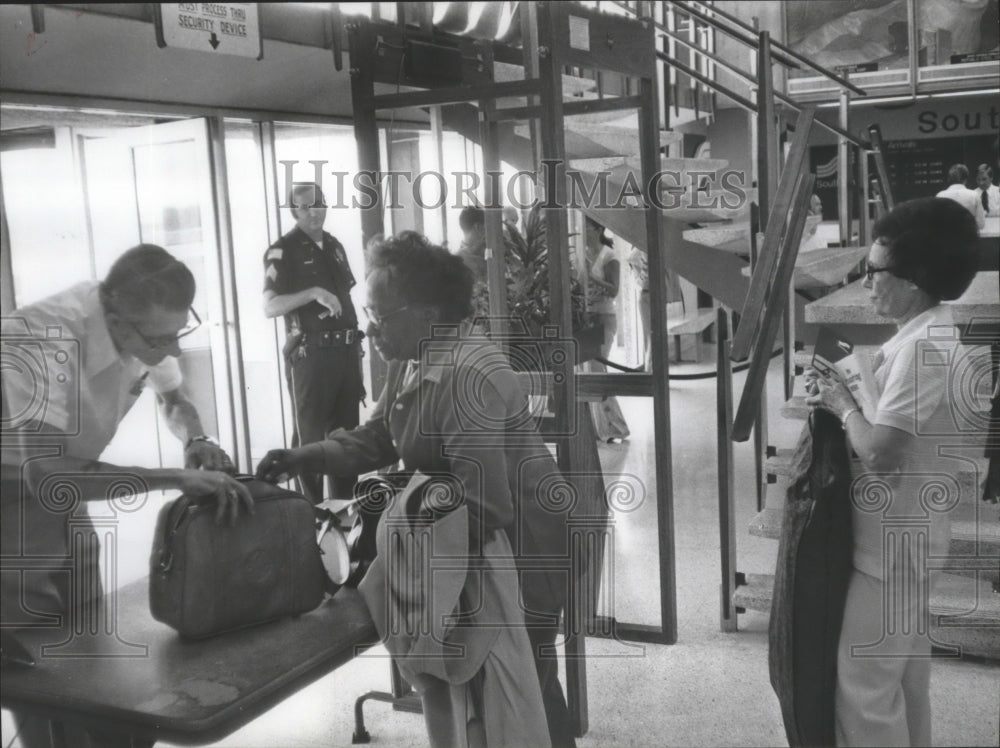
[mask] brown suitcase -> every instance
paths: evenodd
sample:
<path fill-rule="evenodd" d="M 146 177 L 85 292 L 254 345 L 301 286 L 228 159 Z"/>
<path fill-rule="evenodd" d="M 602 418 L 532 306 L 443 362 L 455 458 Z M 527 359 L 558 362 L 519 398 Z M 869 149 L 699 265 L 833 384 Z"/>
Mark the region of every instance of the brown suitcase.
<path fill-rule="evenodd" d="M 200 505 L 184 495 L 164 506 L 159 513 L 150 562 L 149 599 L 152 616 L 191 638 L 204 637 L 284 617 L 302 614 L 315 608 L 323 599 L 325 576 L 316 539 L 316 520 L 313 505 L 300 494 L 248 477 L 242 478 L 255 501 L 253 516 L 242 509 L 234 525 L 215 522 L 216 503 Z"/>

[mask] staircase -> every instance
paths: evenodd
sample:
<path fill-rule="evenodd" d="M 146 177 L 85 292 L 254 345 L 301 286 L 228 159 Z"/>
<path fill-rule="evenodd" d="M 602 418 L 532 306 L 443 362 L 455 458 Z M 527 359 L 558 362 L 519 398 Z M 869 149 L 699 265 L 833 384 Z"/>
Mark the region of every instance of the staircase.
<path fill-rule="evenodd" d="M 661 240 L 667 248 L 665 265 L 732 309 L 740 309 L 749 290 L 751 235 L 749 205 L 758 195 L 745 184 L 738 193 L 724 179 L 728 165 L 724 160 L 683 158 L 679 153 L 681 138 L 675 133 L 661 132 L 659 168 L 670 175 L 659 183 Z M 952 536 L 948 557 L 938 570 L 930 601 L 932 620 L 931 638 L 939 647 L 959 647 L 963 654 L 1000 659 L 1000 533 L 1000 509 L 979 502 L 979 473 L 969 470 L 959 475 L 962 499 L 951 516 Z M 644 248 L 645 214 L 627 187 L 641 184 L 638 134 L 634 116 L 596 112 L 565 117 L 565 143 L 570 181 L 590 194 L 603 185 L 612 204 L 622 194 L 627 195 L 615 208 L 589 203 L 582 210 L 627 242 Z M 886 321 L 872 317 L 866 294 L 857 282 L 811 304 L 800 294 L 794 296 L 795 317 L 800 323 L 834 325 L 842 334 L 848 326 L 851 340 L 870 342 L 885 340 L 891 333 Z M 820 247 L 800 252 L 796 259 L 792 281 L 795 291 L 813 291 L 840 285 L 865 257 L 868 247 Z M 751 535 L 776 540 L 780 537 L 782 509 L 794 455 L 792 443 L 773 450 L 764 468 L 774 485 L 764 506 L 748 527 Z M 996 312 L 997 273 L 983 274 L 964 298 L 954 304 L 957 323 Z M 504 160 L 523 170 L 538 168 L 527 125 L 503 125 L 497 133 Z M 733 592 L 732 603 L 739 608 L 770 612 L 773 574 L 743 574 L 744 582 Z M 471 105 L 447 107 L 443 112 L 444 125 L 479 141 L 478 111 Z M 793 390 L 779 409 L 782 417 L 804 423 L 809 411 L 802 395 Z M 564 104 L 594 97 L 594 92 L 578 80 L 568 85 L 564 76 Z M 796 364 L 808 366 L 809 352 L 799 352 Z M 508 68 L 502 74 L 511 80 L 519 75 Z M 816 225 L 807 223 L 806 237 Z"/>

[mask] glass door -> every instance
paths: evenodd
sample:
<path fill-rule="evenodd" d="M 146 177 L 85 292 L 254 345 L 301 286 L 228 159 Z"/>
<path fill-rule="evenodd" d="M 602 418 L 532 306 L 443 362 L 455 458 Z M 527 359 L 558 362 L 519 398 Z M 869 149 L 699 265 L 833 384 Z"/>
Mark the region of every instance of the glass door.
<path fill-rule="evenodd" d="M 196 407 L 206 431 L 216 436 L 231 455 L 238 442 L 233 412 L 234 394 L 229 375 L 223 291 L 207 122 L 200 118 L 129 128 L 95 136 L 79 135 L 79 146 L 83 164 L 84 200 L 96 277 L 103 278 L 112 262 L 125 250 L 141 242 L 160 245 L 190 268 L 196 280 L 195 310 L 204 322 L 199 330 L 181 340 L 181 363 L 187 396 Z M 152 398 L 142 398 L 121 426 L 105 457 L 108 461 L 129 464 L 128 452 L 137 447 L 148 451 L 154 438 L 162 466 L 182 465 L 181 445 L 160 421 Z"/>

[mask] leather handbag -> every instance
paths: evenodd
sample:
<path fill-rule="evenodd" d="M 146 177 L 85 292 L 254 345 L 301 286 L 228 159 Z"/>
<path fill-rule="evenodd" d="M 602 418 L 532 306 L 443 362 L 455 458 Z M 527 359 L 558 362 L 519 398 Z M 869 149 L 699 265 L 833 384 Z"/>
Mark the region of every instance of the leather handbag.
<path fill-rule="evenodd" d="M 246 484 L 254 501 L 254 514 L 242 511 L 233 525 L 215 522 L 216 504 L 200 504 L 185 494 L 165 505 L 159 513 L 150 562 L 149 602 L 152 616 L 187 637 L 200 638 L 288 616 L 303 614 L 318 606 L 324 595 L 324 572 L 316 539 L 316 520 L 313 505 L 300 494 L 247 476 L 237 478 Z"/>

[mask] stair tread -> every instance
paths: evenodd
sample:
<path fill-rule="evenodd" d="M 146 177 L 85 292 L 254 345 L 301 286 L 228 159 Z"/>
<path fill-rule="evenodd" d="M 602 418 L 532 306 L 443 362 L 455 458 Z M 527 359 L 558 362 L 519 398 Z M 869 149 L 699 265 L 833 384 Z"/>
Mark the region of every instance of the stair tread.
<path fill-rule="evenodd" d="M 801 350 L 796 350 L 793 354 L 793 364 L 804 369 L 811 367 L 814 353 L 812 346 Z"/>
<path fill-rule="evenodd" d="M 749 221 L 731 224 L 697 228 L 684 230 L 682 236 L 687 241 L 702 244 L 727 251 L 745 254 L 749 253 L 750 227 Z"/>
<path fill-rule="evenodd" d="M 868 249 L 859 247 L 839 247 L 818 249 L 798 253 L 792 280 L 796 289 L 823 288 L 839 283 L 854 269 L 867 254 Z M 750 270 L 747 266 L 745 274 L 750 276 Z M 804 244 L 809 237 L 803 237 Z"/>
<path fill-rule="evenodd" d="M 792 460 L 797 451 L 795 448 L 777 448 L 774 455 L 767 457 L 765 461 L 765 469 L 769 474 L 789 476 L 793 474 L 793 467 Z"/>
<path fill-rule="evenodd" d="M 614 157 L 619 159 L 616 165 L 620 165 L 625 157 L 633 156 L 638 159 L 639 147 L 639 130 L 577 121 L 577 117 L 567 117 L 564 121 L 566 136 L 566 154 L 573 159 L 584 159 Z M 670 146 L 677 144 L 677 133 L 670 131 L 660 131 L 660 146 Z M 581 140 L 600 145 L 607 152 L 603 153 L 592 153 L 591 150 L 578 145 L 574 148 L 574 143 Z M 524 123 L 514 126 L 514 134 L 525 139 L 530 136 L 530 127 Z"/>
<path fill-rule="evenodd" d="M 494 82 L 509 82 L 525 79 L 525 71 L 523 66 L 512 63 L 494 61 Z M 596 80 L 563 74 L 562 77 L 563 93 L 578 93 L 595 90 L 597 84 Z"/>
<path fill-rule="evenodd" d="M 989 582 L 945 573 L 937 575 L 931 590 L 930 599 L 931 613 L 954 622 L 961 621 L 964 625 L 995 626 L 1000 622 L 1000 594 L 993 593 Z M 773 594 L 774 574 L 746 574 L 747 584 L 737 587 L 733 595 L 733 602 L 747 608 L 756 603 L 752 609 L 769 611 Z"/>
<path fill-rule="evenodd" d="M 809 323 L 825 324 L 894 325 L 893 320 L 873 314 L 868 291 L 859 280 L 807 305 L 805 309 L 805 321 Z M 959 325 L 973 320 L 996 319 L 998 309 L 997 292 L 1000 275 L 997 271 L 978 272 L 966 293 L 956 301 L 946 303 L 951 308 L 954 322 Z"/>
<path fill-rule="evenodd" d="M 952 544 L 959 542 L 968 544 L 978 542 L 979 546 L 993 547 L 1000 553 L 1000 520 L 981 517 L 977 520 L 957 519 L 950 523 L 951 528 Z M 780 506 L 766 507 L 755 515 L 750 522 L 749 533 L 755 536 L 774 539 L 780 538 L 783 510 Z"/>
<path fill-rule="evenodd" d="M 688 311 L 679 317 L 668 318 L 666 328 L 667 334 L 676 335 L 701 332 L 717 320 L 718 310 L 714 308 L 701 308 Z"/>
<path fill-rule="evenodd" d="M 796 395 L 785 401 L 780 407 L 779 412 L 782 417 L 791 420 L 805 420 L 808 416 L 811 409 L 805 402 L 805 395 Z"/>
<path fill-rule="evenodd" d="M 571 159 L 568 165 L 579 170 L 594 172 L 609 171 L 624 180 L 626 173 L 631 172 L 638 181 L 641 177 L 639 154 L 602 157 Z M 659 168 L 666 172 L 680 172 L 682 187 L 686 192 L 688 185 L 683 175 L 692 171 L 717 173 L 726 169 L 730 163 L 726 159 L 660 156 Z M 677 180 L 664 177 L 660 185 L 661 189 L 677 189 Z M 589 135 L 588 130 L 577 130 L 584 135 Z"/>
<path fill-rule="evenodd" d="M 795 447 L 781 447 L 773 449 L 775 453 L 765 459 L 765 468 L 770 474 L 788 476 L 793 474 L 794 468 L 793 459 L 797 451 Z M 960 469 L 957 473 L 957 478 L 960 484 L 965 485 L 978 484 L 979 474 L 976 470 Z"/>
<path fill-rule="evenodd" d="M 566 115 L 566 122 L 573 126 L 582 125 L 588 128 L 605 128 L 609 131 L 635 131 L 639 128 L 636 113 L 624 113 L 619 109 L 618 111 L 603 111 Z M 668 145 L 681 145 L 683 141 L 683 133 L 675 131 L 660 131 L 661 144 Z"/>

